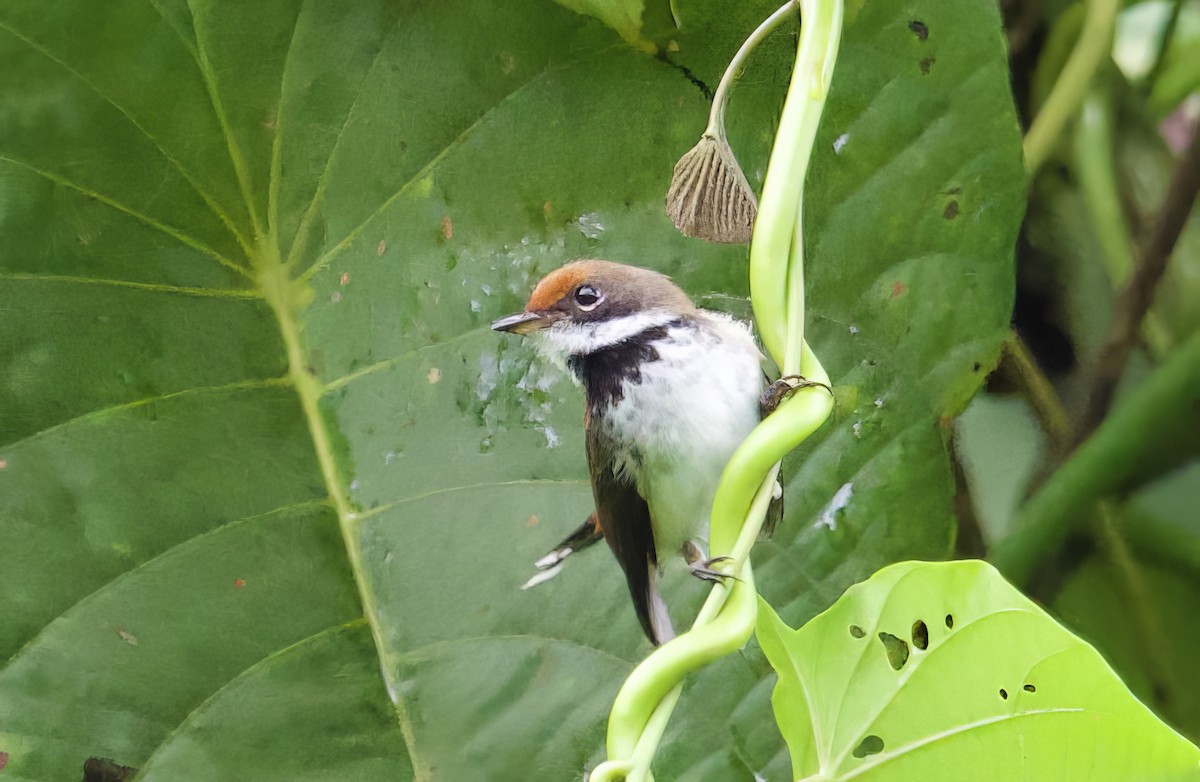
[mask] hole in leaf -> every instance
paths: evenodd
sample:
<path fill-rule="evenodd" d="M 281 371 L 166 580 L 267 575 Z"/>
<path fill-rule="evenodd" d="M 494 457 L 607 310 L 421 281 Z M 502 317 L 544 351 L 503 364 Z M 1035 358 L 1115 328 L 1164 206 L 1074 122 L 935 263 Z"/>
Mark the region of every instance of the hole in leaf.
<path fill-rule="evenodd" d="M 952 614 L 947 614 L 945 618 L 945 624 L 948 629 L 952 629 L 954 625 L 954 619 Z"/>
<path fill-rule="evenodd" d="M 999 691 L 999 694 L 1002 699 L 1007 700 L 1008 695 L 1005 689 L 1001 688 Z"/>
<path fill-rule="evenodd" d="M 1031 684 L 1025 684 L 1023 687 L 1024 690 L 1031 693 L 1036 692 L 1036 687 Z"/>
<path fill-rule="evenodd" d="M 865 635 L 865 631 L 859 626 L 853 624 L 849 626 L 849 631 L 851 635 L 855 638 L 863 638 Z"/>
<path fill-rule="evenodd" d="M 921 650 L 927 649 L 928 645 L 928 630 L 926 624 L 921 620 L 917 620 L 912 627 L 912 638 L 913 646 Z"/>
<path fill-rule="evenodd" d="M 868 735 L 862 741 L 852 752 L 853 756 L 860 759 L 880 752 L 884 749 L 884 742 L 879 736 L 873 735 Z"/>
<path fill-rule="evenodd" d="M 897 636 L 884 632 L 880 632 L 879 638 L 885 649 L 888 661 L 893 669 L 899 671 L 906 663 L 909 657 L 909 650 L 907 642 Z"/>
<path fill-rule="evenodd" d="M 85 761 L 83 769 L 83 782 L 125 782 L 132 779 L 139 769 L 121 765 L 109 759 L 96 757 L 90 757 Z"/>

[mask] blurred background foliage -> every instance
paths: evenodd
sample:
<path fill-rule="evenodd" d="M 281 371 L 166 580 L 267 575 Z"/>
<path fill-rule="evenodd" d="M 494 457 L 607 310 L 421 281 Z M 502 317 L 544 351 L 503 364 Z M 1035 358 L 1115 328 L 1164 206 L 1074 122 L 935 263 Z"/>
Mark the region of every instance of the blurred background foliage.
<path fill-rule="evenodd" d="M 1196 133 L 1200 110 L 1200 2 L 1151 0 L 1115 6 L 1111 57 L 1105 57 L 1069 123 L 1031 179 L 1029 207 L 1017 250 L 1018 282 L 1013 337 L 1001 365 L 955 425 L 954 450 L 960 465 L 958 554 L 972 557 L 1002 551 L 1015 526 L 1045 521 L 1032 499 L 1080 483 L 1079 473 L 1057 473 L 1098 422 L 1088 419 L 1095 389 L 1115 375 L 1118 383 L 1112 411 L 1143 412 L 1160 422 L 1124 430 L 1106 442 L 1108 471 L 1057 521 L 1061 533 L 1039 551 L 1037 565 L 1027 570 L 1026 590 L 1106 655 L 1137 695 L 1194 742 L 1200 737 L 1200 634 L 1190 619 L 1200 607 L 1200 396 L 1195 370 L 1166 396 L 1148 400 L 1136 392 L 1173 360 L 1194 364 L 1200 313 L 1200 212 L 1192 206 L 1197 176 Z M 1106 3 L 1003 1 L 1016 103 L 1027 127 L 1044 105 L 1090 15 L 1105 14 Z M 1151 261 L 1159 216 L 1170 209 L 1170 182 L 1188 179 L 1173 197 L 1186 218 L 1163 271 L 1133 284 L 1154 291 L 1127 362 L 1113 363 L 1114 321 L 1136 309 L 1127 290 L 1134 269 Z M 1085 471 L 1098 469 L 1095 456 L 1074 452 Z"/>
<path fill-rule="evenodd" d="M 95 757 L 154 779 L 503 778 L 575 778 L 599 759 L 610 696 L 646 650 L 611 559 L 596 550 L 546 587 L 519 593 L 533 560 L 589 511 L 577 392 L 519 345 L 497 341 L 487 322 L 520 306 L 535 279 L 568 258 L 588 255 L 635 261 L 670 272 L 701 304 L 746 315 L 745 248 L 707 246 L 676 234 L 661 209 L 671 166 L 701 132 L 713 85 L 743 38 L 776 3 L 513 0 L 512 4 L 178 0 L 40 3 L 0 5 L 0 595 L 0 769 L 10 779 L 69 779 Z M 986 556 L 1110 658 L 1140 697 L 1193 740 L 1200 736 L 1200 633 L 1189 619 L 1200 606 L 1199 229 L 1194 212 L 1167 254 L 1159 215 L 1185 208 L 1200 104 L 1200 2 L 1006 2 L 993 4 L 849 1 L 845 45 L 811 179 L 828 189 L 808 202 L 829 259 L 810 270 L 812 337 L 839 390 L 837 417 L 788 466 L 789 523 L 755 554 L 762 590 L 791 625 L 806 621 L 880 566 L 899 559 Z M 769 715 L 770 670 L 754 646 L 695 677 L 659 754 L 665 779 L 785 779 L 788 759 Z M 730 135 L 757 187 L 795 49 L 794 28 L 765 42 L 731 100 Z M 1012 247 L 1025 193 L 1017 127 L 1066 104 L 1061 130 L 1040 141 L 1013 267 Z M 1072 101 L 1054 99 L 1080 40 L 1100 54 Z M 678 611 L 698 604 L 700 588 L 683 577 L 667 584 Z M 950 194 L 936 186 L 961 175 L 980 187 Z M 1146 318 L 1126 291 L 1155 292 Z M 860 123 L 844 150 L 837 122 Z M 969 284 L 937 267 L 949 257 Z"/>

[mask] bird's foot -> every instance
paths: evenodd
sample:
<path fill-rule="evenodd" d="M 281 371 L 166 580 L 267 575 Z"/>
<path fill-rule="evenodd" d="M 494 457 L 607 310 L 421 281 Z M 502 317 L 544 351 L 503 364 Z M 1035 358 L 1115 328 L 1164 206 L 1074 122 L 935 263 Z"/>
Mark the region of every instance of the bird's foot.
<path fill-rule="evenodd" d="M 728 561 L 732 562 L 733 558 L 729 556 L 720 556 L 705 560 L 689 563 L 689 568 L 693 576 L 705 581 L 716 583 L 724 583 L 725 579 L 730 578 L 741 581 L 737 576 L 712 568 L 715 564 Z"/>
<path fill-rule="evenodd" d="M 832 395 L 832 388 L 824 382 L 810 380 L 799 374 L 792 374 L 783 376 L 769 385 L 760 396 L 760 409 L 764 418 L 774 412 L 782 402 L 798 390 L 807 387 L 820 387 L 825 389 Z"/>

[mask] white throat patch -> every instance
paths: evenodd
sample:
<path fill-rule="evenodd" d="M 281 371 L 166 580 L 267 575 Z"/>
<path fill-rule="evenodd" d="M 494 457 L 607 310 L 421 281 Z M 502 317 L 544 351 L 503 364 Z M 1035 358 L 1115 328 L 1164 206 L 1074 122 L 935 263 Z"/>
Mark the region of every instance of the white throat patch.
<path fill-rule="evenodd" d="M 572 355 L 587 354 L 624 342 L 648 329 L 667 325 L 680 316 L 667 310 L 649 310 L 602 321 L 569 323 L 560 322 L 537 333 L 537 344 L 540 351 L 546 356 L 561 365 Z"/>

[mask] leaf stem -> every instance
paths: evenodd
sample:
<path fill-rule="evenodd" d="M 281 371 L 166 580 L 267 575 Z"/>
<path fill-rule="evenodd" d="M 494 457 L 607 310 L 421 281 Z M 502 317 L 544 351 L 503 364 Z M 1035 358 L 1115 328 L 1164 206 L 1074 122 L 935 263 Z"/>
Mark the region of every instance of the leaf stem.
<path fill-rule="evenodd" d="M 1109 56 L 1112 44 L 1116 16 L 1121 0 L 1088 0 L 1086 17 L 1080 37 L 1046 101 L 1034 119 L 1025 137 L 1024 149 L 1027 172 L 1032 176 L 1046 160 L 1070 119 L 1074 117 L 1082 104 L 1094 75 Z"/>
<path fill-rule="evenodd" d="M 1112 501 L 1103 501 L 1096 504 L 1098 526 L 1096 535 L 1099 548 L 1108 560 L 1114 573 L 1114 588 L 1118 595 L 1124 590 L 1127 601 L 1127 610 L 1138 635 L 1145 641 L 1141 645 L 1152 684 L 1151 691 L 1157 710 L 1166 711 L 1163 695 L 1171 683 L 1179 681 L 1176 667 L 1168 651 L 1171 647 L 1171 639 L 1165 628 L 1155 600 L 1151 595 L 1145 572 L 1123 534 L 1121 512 Z"/>
<path fill-rule="evenodd" d="M 259 288 L 275 315 L 285 349 L 288 363 L 288 376 L 298 396 L 312 441 L 316 458 L 330 502 L 336 512 L 348 562 L 381 664 L 382 674 L 412 765 L 416 782 L 428 782 L 433 771 L 417 755 L 411 722 L 397 682 L 395 669 L 384 639 L 374 592 L 368 580 L 357 528 L 357 517 L 337 467 L 332 439 L 320 407 L 325 387 L 308 365 L 301 339 L 302 326 L 298 316 L 311 292 L 303 283 L 290 279 L 287 268 L 279 256 L 277 244 L 266 244 L 257 259 Z"/>
<path fill-rule="evenodd" d="M 738 76 L 751 52 L 799 5 L 799 0 L 789 0 L 785 4 L 775 11 L 765 20 L 747 37 L 733 57 L 723 74 L 714 93 L 713 102 L 705 134 L 724 139 L 726 135 L 724 119 L 731 86 Z"/>
<path fill-rule="evenodd" d="M 1057 549 L 1092 501 L 1120 491 L 1123 483 L 1146 461 L 1162 448 L 1164 441 L 1186 434 L 1195 423 L 1200 404 L 1200 332 L 1196 332 L 1141 384 L 1129 392 L 1087 441 L 1049 479 L 1018 514 L 1014 530 L 994 551 L 993 562 L 1017 586 L 1026 584 L 1046 552 Z"/>
<path fill-rule="evenodd" d="M 1133 266 L 1133 242 L 1127 221 L 1121 206 L 1114 161 L 1113 109 L 1108 88 L 1094 86 L 1085 97 L 1073 136 L 1073 168 L 1079 180 L 1081 193 L 1102 251 L 1108 277 L 1114 287 L 1120 286 L 1128 278 Z"/>
<path fill-rule="evenodd" d="M 1041 426 L 1054 451 L 1064 447 L 1070 435 L 1070 422 L 1063 404 L 1054 387 L 1039 366 L 1021 336 L 1014 329 L 1004 343 L 1004 351 L 1001 361 L 1001 366 L 1011 369 L 1011 377 L 1023 391 L 1037 420 Z"/>
<path fill-rule="evenodd" d="M 1073 136 L 1073 166 L 1088 215 L 1102 251 L 1108 278 L 1112 287 L 1118 290 L 1127 283 L 1135 265 L 1132 233 L 1121 203 L 1116 172 L 1111 97 L 1108 89 L 1094 86 L 1086 97 Z M 1155 358 L 1166 354 L 1170 345 L 1170 335 L 1157 312 L 1148 311 L 1140 325 L 1141 336 Z"/>
<path fill-rule="evenodd" d="M 1147 84 L 1153 85 L 1161 74 L 1177 28 L 1183 5 L 1183 0 L 1174 0 L 1168 19 L 1164 24 L 1159 36 L 1157 50 L 1154 63 L 1145 78 Z"/>
<path fill-rule="evenodd" d="M 1116 299 L 1109 334 L 1100 355 L 1087 407 L 1076 431 L 1076 443 L 1082 442 L 1099 424 L 1108 410 L 1129 357 L 1137 343 L 1137 337 L 1154 297 L 1155 291 L 1200 190 L 1200 134 L 1196 134 L 1178 165 L 1169 185 L 1164 201 L 1145 244 L 1140 251 L 1132 274 Z"/>

